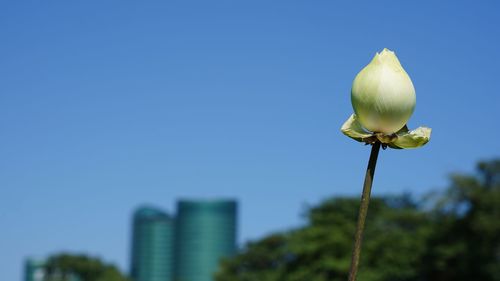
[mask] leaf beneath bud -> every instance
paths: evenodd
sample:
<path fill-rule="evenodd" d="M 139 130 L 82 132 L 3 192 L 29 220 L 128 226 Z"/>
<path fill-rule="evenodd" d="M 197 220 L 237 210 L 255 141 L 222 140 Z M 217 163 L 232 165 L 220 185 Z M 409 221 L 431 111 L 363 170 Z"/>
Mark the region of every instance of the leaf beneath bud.
<path fill-rule="evenodd" d="M 409 131 L 406 125 L 396 133 L 391 135 L 380 133 L 372 133 L 364 129 L 357 117 L 356 114 L 352 114 L 349 118 L 343 125 L 341 128 L 342 133 L 351 138 L 359 142 L 370 144 L 378 141 L 394 149 L 408 149 L 421 147 L 427 143 L 430 139 L 431 133 L 431 129 L 427 127 L 420 127 L 411 131 Z"/>
<path fill-rule="evenodd" d="M 356 140 L 360 142 L 365 142 L 365 140 L 373 136 L 372 135 L 371 133 L 366 131 L 359 122 L 357 118 L 356 114 L 352 114 L 349 118 L 343 125 L 341 128 L 342 133 L 351 138 Z"/>
<path fill-rule="evenodd" d="M 416 129 L 411 131 L 405 130 L 407 131 L 399 131 L 397 134 L 397 138 L 388 145 L 394 148 L 393 146 L 404 149 L 417 148 L 422 146 L 429 142 L 431 134 L 431 128 L 425 127 L 420 127 Z"/>

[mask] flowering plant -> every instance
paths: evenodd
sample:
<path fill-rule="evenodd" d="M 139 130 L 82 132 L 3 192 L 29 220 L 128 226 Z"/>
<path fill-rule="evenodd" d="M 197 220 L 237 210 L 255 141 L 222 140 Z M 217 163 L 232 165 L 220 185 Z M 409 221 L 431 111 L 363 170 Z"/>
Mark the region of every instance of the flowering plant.
<path fill-rule="evenodd" d="M 342 133 L 357 141 L 372 145 L 371 152 L 365 177 L 355 236 L 349 277 L 349 281 L 355 281 L 361 252 L 361 245 L 370 198 L 371 189 L 378 155 L 381 145 L 384 149 L 388 147 L 398 149 L 418 148 L 424 145 L 430 140 L 431 128 L 421 127 L 410 131 L 406 125 L 415 108 L 416 102 L 415 90 L 412 81 L 393 52 L 385 48 L 382 52 L 376 54 L 372 61 L 358 73 L 353 83 L 351 94 L 351 99 L 354 112 L 341 128 Z"/>
<path fill-rule="evenodd" d="M 406 125 L 414 110 L 416 102 L 415 90 L 412 81 L 393 52 L 385 48 L 381 53 L 377 53 L 371 62 L 359 72 L 353 83 L 351 94 L 352 105 L 355 113 L 343 124 L 341 131 L 349 137 L 361 142 L 372 144 L 379 141 L 385 149 L 386 146 L 398 149 L 416 148 L 424 145 L 430 140 L 431 128 L 421 127 L 410 131 Z"/>

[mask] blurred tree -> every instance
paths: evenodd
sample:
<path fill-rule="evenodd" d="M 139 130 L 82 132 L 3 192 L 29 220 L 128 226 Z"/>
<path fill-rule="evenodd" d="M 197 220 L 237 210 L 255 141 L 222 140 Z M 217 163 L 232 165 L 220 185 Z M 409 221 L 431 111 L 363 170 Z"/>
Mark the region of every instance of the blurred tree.
<path fill-rule="evenodd" d="M 237 280 L 246 281 L 254 281 L 252 280 L 266 281 L 281 280 L 280 277 L 284 272 L 288 257 L 287 246 L 288 240 L 286 236 L 279 234 L 275 234 L 254 243 L 250 242 L 247 246 L 245 251 L 233 258 L 225 260 L 223 270 L 217 276 L 216 281 L 233 281 Z"/>
<path fill-rule="evenodd" d="M 428 280 L 452 281 L 467 281 L 471 280 L 500 281 L 500 159 L 492 161 L 479 163 L 477 175 L 466 175 L 456 174 L 451 176 L 451 185 L 443 196 L 440 196 L 435 205 L 434 215 L 433 219 L 436 226 L 435 230 L 427 245 L 428 251 L 425 256 L 424 273 Z"/>
<path fill-rule="evenodd" d="M 51 257 L 48 259 L 46 267 L 46 273 L 45 281 L 128 281 L 128 279 L 123 275 L 120 272 L 115 266 L 103 263 L 101 260 L 83 255 L 60 254 Z"/>
<path fill-rule="evenodd" d="M 500 281 L 500 159 L 488 162 L 480 163 L 478 175 L 452 175 L 449 189 L 430 201 L 425 201 L 419 204 L 408 195 L 372 199 L 366 228 L 359 280 L 368 281 L 469 281 L 473 280 L 492 281 Z M 347 280 L 352 243 L 359 203 L 359 198 L 334 198 L 306 211 L 307 225 L 301 228 L 273 235 L 247 245 L 239 255 L 223 261 L 216 275 L 216 281 L 327 281 Z"/>
<path fill-rule="evenodd" d="M 253 243 L 248 244 L 242 253 L 234 258 L 224 260 L 216 277 L 216 281 L 248 281 L 252 280 L 271 281 L 304 281 L 327 281 L 346 280 L 350 262 L 350 257 L 359 199 L 337 198 L 325 202 L 309 210 L 306 214 L 309 224 L 305 227 L 282 234 L 276 234 Z M 368 223 L 361 267 L 360 280 L 374 281 L 383 280 L 417 280 L 419 264 L 430 228 L 426 214 L 418 210 L 416 205 L 408 196 L 387 198 L 374 198 L 371 203 L 370 216 Z"/>

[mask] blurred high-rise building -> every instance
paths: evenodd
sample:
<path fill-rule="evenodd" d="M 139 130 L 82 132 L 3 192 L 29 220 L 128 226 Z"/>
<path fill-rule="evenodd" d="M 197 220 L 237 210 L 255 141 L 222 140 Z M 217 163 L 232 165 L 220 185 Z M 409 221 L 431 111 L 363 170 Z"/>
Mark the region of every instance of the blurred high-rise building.
<path fill-rule="evenodd" d="M 160 210 L 149 207 L 141 207 L 134 212 L 133 220 L 131 258 L 131 276 L 134 281 L 174 281 L 173 273 L 174 269 L 174 219 L 166 213 Z"/>
<path fill-rule="evenodd" d="M 24 280 L 27 281 L 43 281 L 45 277 L 45 261 L 41 260 L 29 259 L 27 259 L 25 263 L 24 272 Z"/>
<path fill-rule="evenodd" d="M 134 211 L 132 233 L 131 275 L 132 281 L 213 281 L 213 276 L 217 269 L 221 258 L 233 255 L 236 251 L 237 219 L 237 202 L 233 200 L 180 200 L 177 204 L 177 213 L 175 218 L 158 209 L 149 207 L 142 207 Z"/>
<path fill-rule="evenodd" d="M 234 254 L 236 250 L 237 212 L 237 202 L 232 200 L 198 201 L 180 200 L 177 206 L 176 229 L 176 252 L 175 281 L 213 281 L 213 275 L 217 269 L 220 259 Z"/>

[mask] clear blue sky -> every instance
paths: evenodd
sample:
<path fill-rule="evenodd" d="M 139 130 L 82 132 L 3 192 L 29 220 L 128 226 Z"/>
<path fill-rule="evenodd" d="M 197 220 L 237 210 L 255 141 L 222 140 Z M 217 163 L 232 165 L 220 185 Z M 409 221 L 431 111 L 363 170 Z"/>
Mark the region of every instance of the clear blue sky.
<path fill-rule="evenodd" d="M 237 197 L 241 202 L 239 242 L 300 225 L 303 207 L 333 195 L 359 195 L 370 149 L 343 136 L 338 129 L 351 113 L 350 89 L 353 78 L 371 59 L 374 54 L 386 47 L 395 51 L 415 84 L 417 92 L 417 108 L 408 126 L 426 125 L 433 128 L 432 140 L 425 148 L 411 151 L 384 150 L 380 156 L 374 187 L 374 194 L 410 192 L 416 195 L 447 186 L 447 174 L 456 171 L 472 171 L 477 160 L 499 156 L 500 62 L 499 1 L 381 1 L 350 4 L 344 1 L 165 1 L 1 1 L 0 6 L 0 281 L 20 281 L 22 261 L 27 256 L 41 257 L 63 250 L 90 253 L 127 269 L 130 215 L 133 208 L 145 202 L 172 210 L 177 198 Z"/>

